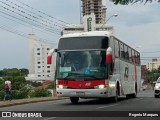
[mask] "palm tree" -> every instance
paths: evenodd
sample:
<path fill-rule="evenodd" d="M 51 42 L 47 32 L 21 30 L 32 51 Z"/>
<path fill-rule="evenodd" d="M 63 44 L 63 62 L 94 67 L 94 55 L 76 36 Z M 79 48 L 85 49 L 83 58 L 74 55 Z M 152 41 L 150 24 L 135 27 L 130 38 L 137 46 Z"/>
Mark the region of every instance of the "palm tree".
<path fill-rule="evenodd" d="M 148 2 L 152 2 L 153 0 L 109 0 L 115 3 L 113 4 L 117 4 L 115 5 L 119 4 L 123 5 L 127 5 L 131 3 L 132 4 L 139 2 L 141 3 L 145 3 L 146 4 Z M 160 3 L 160 0 L 155 0 L 156 1 Z"/>

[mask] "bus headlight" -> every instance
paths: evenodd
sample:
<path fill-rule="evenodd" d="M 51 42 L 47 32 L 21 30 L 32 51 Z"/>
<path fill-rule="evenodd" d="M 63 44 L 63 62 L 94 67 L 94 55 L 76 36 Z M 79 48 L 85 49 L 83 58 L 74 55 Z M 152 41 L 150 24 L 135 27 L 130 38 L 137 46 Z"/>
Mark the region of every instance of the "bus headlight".
<path fill-rule="evenodd" d="M 67 89 L 69 87 L 62 85 L 58 85 L 57 88 L 63 89 Z"/>
<path fill-rule="evenodd" d="M 63 85 L 58 85 L 58 88 L 63 89 Z"/>
<path fill-rule="evenodd" d="M 116 86 L 115 83 L 110 83 L 109 86 L 110 88 L 114 88 Z"/>
<path fill-rule="evenodd" d="M 94 87 L 96 89 L 102 89 L 106 87 L 103 85 L 99 85 Z"/>

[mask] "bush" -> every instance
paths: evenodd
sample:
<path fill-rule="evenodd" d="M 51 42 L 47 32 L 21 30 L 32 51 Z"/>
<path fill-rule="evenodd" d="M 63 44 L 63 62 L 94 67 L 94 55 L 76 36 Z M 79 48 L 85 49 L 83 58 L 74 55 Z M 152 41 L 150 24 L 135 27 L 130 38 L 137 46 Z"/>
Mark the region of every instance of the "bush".
<path fill-rule="evenodd" d="M 4 100 L 5 92 L 6 91 L 0 91 L 0 100 Z"/>
<path fill-rule="evenodd" d="M 46 97 L 51 96 L 51 92 L 46 89 L 36 90 L 31 90 L 24 87 L 25 88 L 23 88 L 19 90 L 11 90 L 11 93 L 12 99 L 22 99 L 30 97 L 34 98 L 32 97 Z M 5 92 L 6 91 L 0 91 L 0 100 L 4 100 Z"/>
<path fill-rule="evenodd" d="M 19 89 L 21 90 L 11 90 L 12 99 L 21 99 L 28 98 L 28 96 L 30 89 L 28 89 L 24 87 L 24 88 Z"/>
<path fill-rule="evenodd" d="M 51 92 L 50 92 L 46 89 L 42 89 L 38 90 L 34 90 L 30 92 L 29 96 L 32 97 L 46 97 L 51 96 Z"/>

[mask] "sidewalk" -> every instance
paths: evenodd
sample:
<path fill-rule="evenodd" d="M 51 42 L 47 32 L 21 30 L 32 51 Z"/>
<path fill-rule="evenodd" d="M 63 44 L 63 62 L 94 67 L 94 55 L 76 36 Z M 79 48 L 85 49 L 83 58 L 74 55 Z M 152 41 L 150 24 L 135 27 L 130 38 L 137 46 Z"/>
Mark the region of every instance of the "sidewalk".
<path fill-rule="evenodd" d="M 48 97 L 34 98 L 23 99 L 13 100 L 9 101 L 11 100 L 5 101 L 0 101 L 0 107 L 5 107 L 17 105 L 26 104 L 40 102 L 49 101 L 60 100 L 65 99 L 69 99 L 66 97 L 55 97 L 51 96 L 53 97 Z"/>

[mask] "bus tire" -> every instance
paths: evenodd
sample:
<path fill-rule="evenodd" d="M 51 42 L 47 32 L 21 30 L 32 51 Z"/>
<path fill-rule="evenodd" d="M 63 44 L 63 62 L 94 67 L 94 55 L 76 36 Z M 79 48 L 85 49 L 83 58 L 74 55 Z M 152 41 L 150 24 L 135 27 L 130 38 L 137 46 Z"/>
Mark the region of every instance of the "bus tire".
<path fill-rule="evenodd" d="M 131 97 L 130 93 L 129 95 L 128 93 L 126 96 L 126 99 L 130 99 Z"/>
<path fill-rule="evenodd" d="M 155 98 L 159 98 L 159 95 L 154 95 Z"/>
<path fill-rule="evenodd" d="M 79 100 L 79 97 L 70 97 L 70 101 L 74 104 L 77 104 Z"/>
<path fill-rule="evenodd" d="M 137 84 L 135 84 L 135 92 L 132 96 L 132 98 L 136 98 L 137 96 Z"/>
<path fill-rule="evenodd" d="M 118 100 L 118 86 L 116 89 L 116 96 L 115 96 L 112 98 L 113 102 L 117 102 Z"/>

